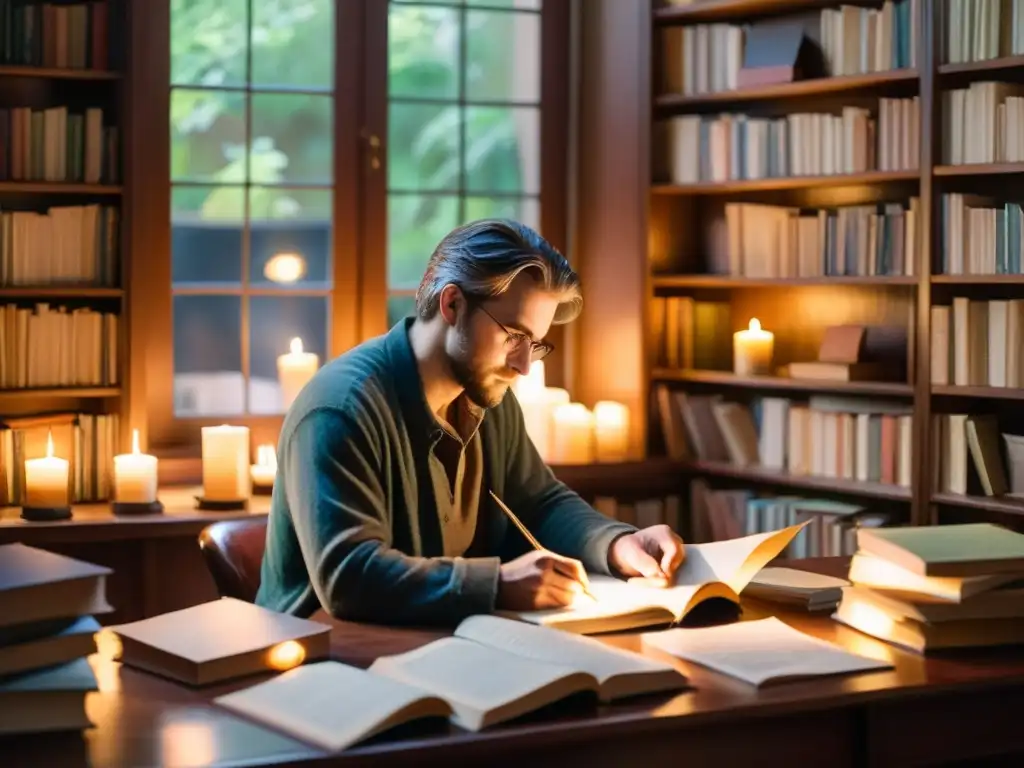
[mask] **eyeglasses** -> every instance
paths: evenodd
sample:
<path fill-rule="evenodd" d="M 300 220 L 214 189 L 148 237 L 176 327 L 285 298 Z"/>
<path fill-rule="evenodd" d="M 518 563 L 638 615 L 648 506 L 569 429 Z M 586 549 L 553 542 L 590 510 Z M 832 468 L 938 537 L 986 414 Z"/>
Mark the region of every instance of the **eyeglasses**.
<path fill-rule="evenodd" d="M 535 341 L 527 334 L 509 329 L 482 306 L 478 304 L 476 306 L 507 334 L 505 345 L 507 352 L 512 353 L 519 351 L 526 344 L 530 344 L 531 354 L 531 362 L 541 360 L 550 354 L 554 349 L 554 345 L 546 341 Z"/>

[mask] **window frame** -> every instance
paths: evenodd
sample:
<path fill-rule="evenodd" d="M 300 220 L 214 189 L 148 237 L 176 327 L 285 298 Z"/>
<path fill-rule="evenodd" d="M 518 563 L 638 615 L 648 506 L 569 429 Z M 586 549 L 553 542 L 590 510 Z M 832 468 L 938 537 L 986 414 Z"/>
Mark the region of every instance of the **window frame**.
<path fill-rule="evenodd" d="M 132 14 L 132 64 L 128 83 L 133 132 L 139 139 L 130 147 L 130 172 L 137 183 L 132 184 L 129 302 L 132 321 L 130 420 L 151 452 L 159 456 L 196 458 L 200 453 L 201 427 L 227 422 L 250 427 L 252 444 L 275 443 L 284 415 L 250 415 L 203 418 L 176 418 L 173 407 L 173 356 L 171 266 L 170 91 L 170 0 L 153 0 L 143 13 Z M 332 256 L 333 265 L 329 324 L 330 358 L 387 330 L 387 254 L 388 0 L 345 0 L 335 3 L 334 117 Z M 571 7 L 574 0 L 543 0 L 541 9 L 540 160 L 540 224 L 542 234 L 564 253 L 567 242 Z M 557 381 L 562 363 L 557 350 L 548 365 Z M 437 4 L 463 7 L 461 0 L 438 0 Z M 486 7 L 468 0 L 464 5 L 486 11 Z M 249 331 L 243 313 L 243 335 Z"/>

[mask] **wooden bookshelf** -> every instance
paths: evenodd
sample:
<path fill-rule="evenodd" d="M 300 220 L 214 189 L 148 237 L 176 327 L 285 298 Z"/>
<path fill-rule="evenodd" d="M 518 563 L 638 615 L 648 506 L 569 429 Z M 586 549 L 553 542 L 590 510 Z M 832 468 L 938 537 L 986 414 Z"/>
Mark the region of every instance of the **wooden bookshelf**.
<path fill-rule="evenodd" d="M 729 372 L 706 370 L 693 370 L 661 369 L 652 369 L 651 377 L 653 381 L 671 381 L 710 385 L 722 387 L 774 391 L 831 392 L 836 393 L 881 395 L 888 397 L 908 397 L 914 394 L 913 386 L 904 383 L 869 381 L 858 381 L 850 382 L 787 378 L 776 376 L 742 376 Z"/>

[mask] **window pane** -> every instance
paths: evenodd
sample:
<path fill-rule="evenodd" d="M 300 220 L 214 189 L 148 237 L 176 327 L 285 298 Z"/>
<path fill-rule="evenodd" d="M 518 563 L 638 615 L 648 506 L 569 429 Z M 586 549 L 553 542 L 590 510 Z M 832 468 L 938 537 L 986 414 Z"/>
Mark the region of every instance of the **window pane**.
<path fill-rule="evenodd" d="M 466 14 L 467 58 L 466 76 L 467 84 L 466 99 L 471 100 L 508 101 L 540 103 L 540 16 L 536 14 L 479 11 L 471 10 Z"/>
<path fill-rule="evenodd" d="M 465 199 L 465 221 L 470 221 L 487 218 L 510 218 L 539 231 L 540 225 L 539 201 L 535 198 L 520 198 L 510 197 L 500 198 L 470 197 Z"/>
<path fill-rule="evenodd" d="M 257 286 L 300 289 L 329 289 L 332 282 L 331 236 L 332 192 L 327 189 L 291 189 L 279 187 L 253 187 L 250 191 L 250 284 Z"/>
<path fill-rule="evenodd" d="M 277 297 L 258 296 L 250 298 L 250 355 L 249 412 L 260 414 L 284 413 L 282 380 L 279 374 L 278 357 L 291 353 L 290 344 L 295 337 L 301 340 L 302 352 L 317 354 L 319 366 L 325 362 L 328 345 L 328 298 L 287 296 Z M 287 358 L 281 365 L 288 366 Z"/>
<path fill-rule="evenodd" d="M 390 295 L 387 302 L 388 326 L 392 327 L 400 320 L 405 317 L 414 313 L 415 309 L 415 297 L 410 295 Z"/>
<path fill-rule="evenodd" d="M 252 154 L 250 162 L 250 180 L 259 183 L 328 183 L 332 180 L 333 134 L 332 123 L 333 97 L 305 94 L 253 93 L 252 97 Z"/>
<path fill-rule="evenodd" d="M 388 215 L 389 239 L 388 272 L 388 282 L 390 288 L 414 288 L 418 286 L 430 256 L 437 245 L 459 222 L 459 198 L 454 195 L 436 195 L 426 196 L 393 194 L 389 196 Z"/>
<path fill-rule="evenodd" d="M 460 159 L 461 136 L 460 121 L 460 108 L 456 105 L 400 103 L 392 103 L 389 112 L 389 137 L 388 178 L 389 188 L 402 191 L 435 190 L 454 191 L 458 189 L 461 170 Z"/>
<path fill-rule="evenodd" d="M 208 0 L 171 0 L 170 18 L 171 82 L 175 84 L 218 86 L 242 84 L 246 78 L 247 0 L 219 0 L 215 3 Z"/>
<path fill-rule="evenodd" d="M 244 401 L 244 386 L 241 362 L 241 298 L 237 296 L 175 296 L 173 300 L 174 392 L 174 408 L 176 417 L 229 416 L 242 414 Z"/>
<path fill-rule="evenodd" d="M 389 64 L 389 92 L 391 96 L 423 98 L 457 98 L 459 85 L 459 10 L 448 8 L 392 5 L 389 10 L 388 50 Z"/>
<path fill-rule="evenodd" d="M 466 126 L 465 187 L 472 192 L 519 192 L 538 195 L 540 183 L 539 108 L 466 107 Z"/>
<path fill-rule="evenodd" d="M 252 81 L 255 86 L 267 86 L 284 85 L 308 88 L 331 88 L 333 83 L 335 21 L 333 10 L 335 0 L 253 0 L 252 57 Z"/>
<path fill-rule="evenodd" d="M 215 283 L 236 287 L 241 283 L 242 234 L 244 223 L 244 199 L 245 191 L 243 187 L 192 187 L 175 185 L 172 189 L 172 285 L 177 288 L 198 284 L 208 287 Z"/>
<path fill-rule="evenodd" d="M 518 10 L 540 10 L 542 0 L 468 0 L 468 4 L 476 6 L 486 6 L 498 8 L 506 8 Z"/>
<path fill-rule="evenodd" d="M 171 181 L 244 182 L 246 137 L 245 92 L 184 89 L 175 88 L 171 93 L 170 115 L 171 147 Z"/>

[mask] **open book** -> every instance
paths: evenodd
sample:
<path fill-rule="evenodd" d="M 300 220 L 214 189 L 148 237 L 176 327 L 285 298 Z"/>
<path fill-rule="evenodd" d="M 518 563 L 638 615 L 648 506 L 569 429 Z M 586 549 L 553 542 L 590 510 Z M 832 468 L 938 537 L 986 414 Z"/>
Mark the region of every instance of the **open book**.
<path fill-rule="evenodd" d="M 216 703 L 331 751 L 343 749 L 395 726 L 421 718 L 442 716 L 473 732 L 519 716 L 579 692 L 595 693 L 603 701 L 633 694 L 684 689 L 688 680 L 670 664 L 611 647 L 592 639 L 482 614 L 462 621 L 453 637 L 437 640 L 407 653 L 379 658 L 366 672 L 332 661 L 300 666 L 265 682 L 215 699 Z"/>
<path fill-rule="evenodd" d="M 685 546 L 686 556 L 670 587 L 643 586 L 641 580 L 626 581 L 609 577 L 595 576 L 590 578 L 590 590 L 596 600 L 582 596 L 573 605 L 562 608 L 520 612 L 502 612 L 507 616 L 527 622 L 584 634 L 625 630 L 639 627 L 679 622 L 698 605 L 711 598 L 722 598 L 739 605 L 739 594 L 762 568 L 784 550 L 807 522 L 775 531 L 724 541 Z"/>

